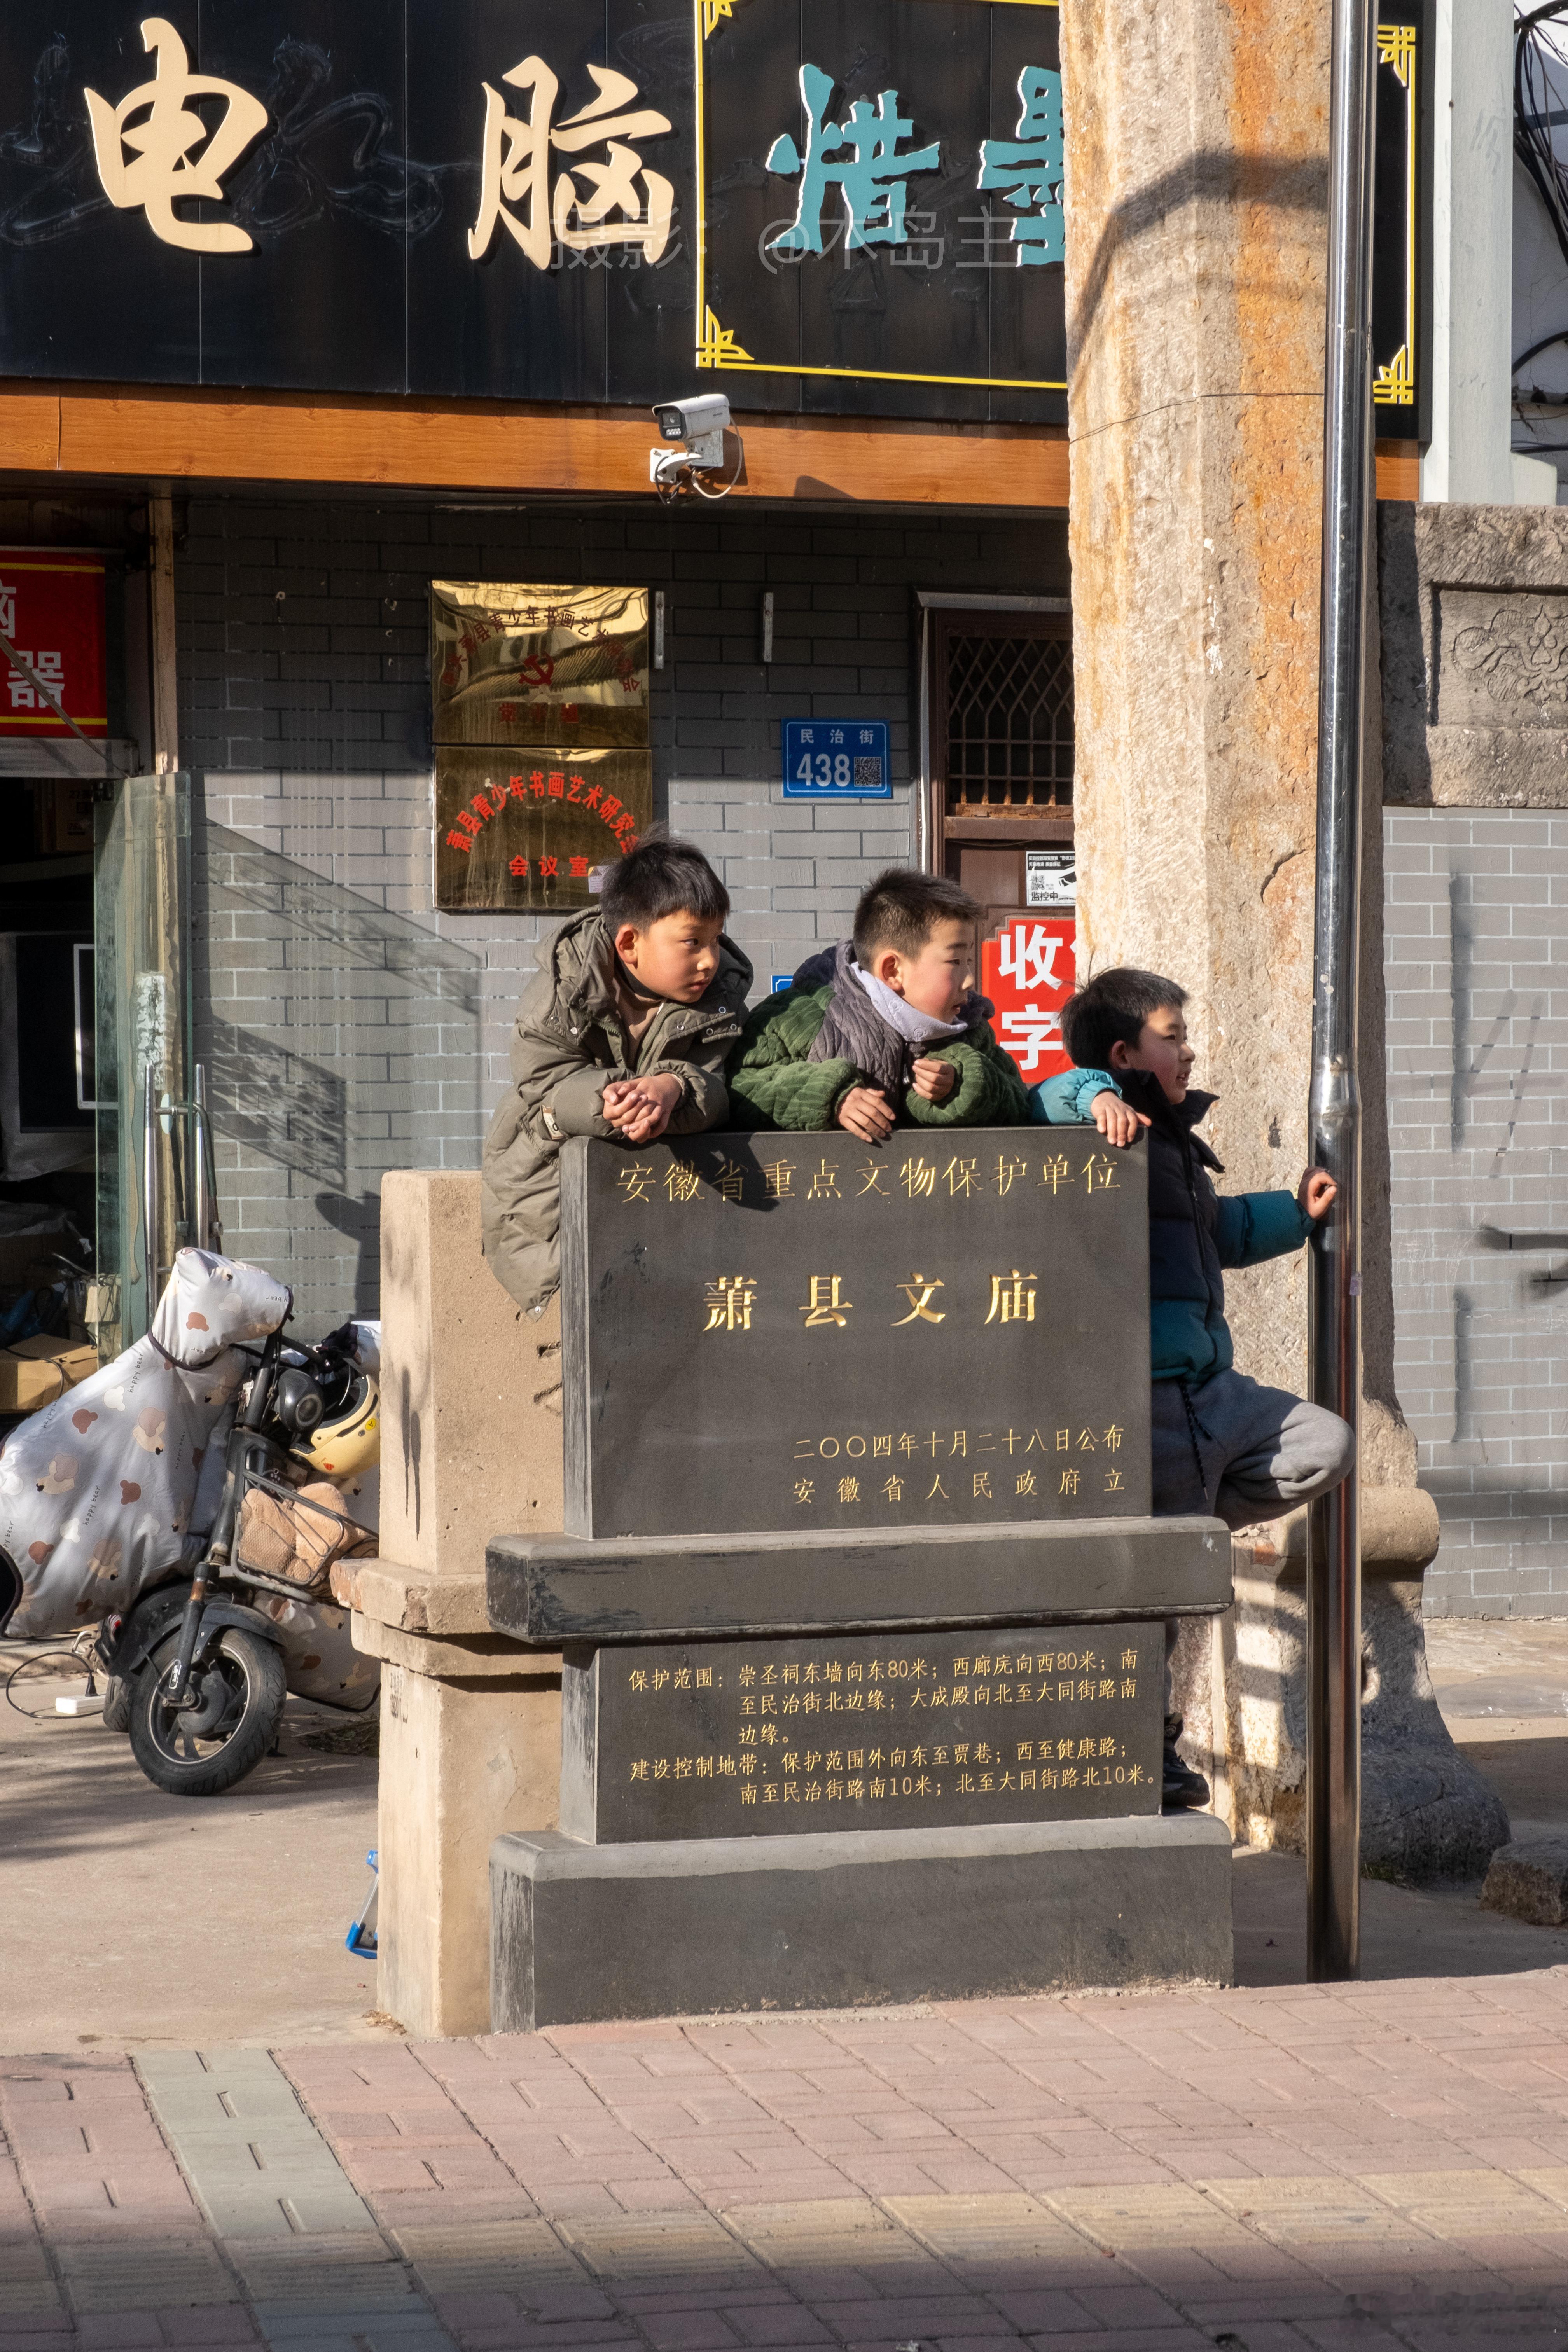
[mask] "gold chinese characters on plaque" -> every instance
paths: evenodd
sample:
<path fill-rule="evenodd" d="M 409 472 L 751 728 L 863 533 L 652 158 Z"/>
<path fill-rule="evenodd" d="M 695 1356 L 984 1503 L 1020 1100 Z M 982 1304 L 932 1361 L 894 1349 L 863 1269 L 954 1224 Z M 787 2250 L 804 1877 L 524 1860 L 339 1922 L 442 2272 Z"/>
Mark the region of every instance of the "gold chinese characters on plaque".
<path fill-rule="evenodd" d="M 651 821 L 647 593 L 644 589 L 438 581 L 432 583 L 432 673 L 436 773 L 436 895 L 440 908 L 573 912 L 593 903 L 595 877 L 633 847 Z"/>

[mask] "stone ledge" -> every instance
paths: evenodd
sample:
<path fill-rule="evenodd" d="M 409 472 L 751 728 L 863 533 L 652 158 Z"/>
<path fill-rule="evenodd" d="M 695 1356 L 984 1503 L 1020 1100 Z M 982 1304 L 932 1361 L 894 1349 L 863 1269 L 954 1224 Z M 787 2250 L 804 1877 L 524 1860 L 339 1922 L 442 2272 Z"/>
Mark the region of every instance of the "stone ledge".
<path fill-rule="evenodd" d="M 1362 1567 L 1364 1577 L 1415 1581 L 1437 1554 L 1441 1526 L 1435 1498 L 1424 1490 L 1413 1487 L 1363 1487 L 1360 1496 Z M 1260 1572 L 1286 1583 L 1303 1583 L 1306 1571 L 1309 1513 L 1304 1509 L 1293 1512 L 1253 1538 L 1244 1529 L 1236 1538 L 1237 1552 Z"/>
<path fill-rule="evenodd" d="M 1221 1521 L 1197 1517 L 1007 1523 L 988 1528 L 898 1529 L 813 1541 L 789 1533 L 605 1539 L 509 1536 L 493 1539 L 487 1555 L 489 1625 L 518 1639 L 557 1647 L 568 1641 L 675 1640 L 720 1636 L 1074 1622 L 1223 1612 L 1231 1601 L 1231 1542 Z"/>
<path fill-rule="evenodd" d="M 1233 1976 L 1230 1832 L 1212 1816 L 1183 1816 L 587 1846 L 556 1832 L 514 1832 L 498 1838 L 490 1852 L 492 2027 L 497 2032 L 533 2031 L 553 2023 L 751 2011 L 765 2011 L 1164 1984 L 1228 1983 Z"/>
<path fill-rule="evenodd" d="M 407 1633 L 453 1638 L 490 1637 L 495 1634 L 486 1606 L 484 1577 L 478 1575 L 435 1576 L 426 1570 L 405 1568 L 378 1556 L 338 1562 L 330 1572 L 332 1599 L 368 1622 Z"/>
<path fill-rule="evenodd" d="M 511 1684 L 558 1683 L 563 1670 L 559 1654 L 525 1649 L 507 1637 L 494 1634 L 439 1638 L 398 1630 L 356 1612 L 351 1618 L 351 1639 L 356 1651 L 413 1673 L 449 1681 L 505 1680 Z"/>

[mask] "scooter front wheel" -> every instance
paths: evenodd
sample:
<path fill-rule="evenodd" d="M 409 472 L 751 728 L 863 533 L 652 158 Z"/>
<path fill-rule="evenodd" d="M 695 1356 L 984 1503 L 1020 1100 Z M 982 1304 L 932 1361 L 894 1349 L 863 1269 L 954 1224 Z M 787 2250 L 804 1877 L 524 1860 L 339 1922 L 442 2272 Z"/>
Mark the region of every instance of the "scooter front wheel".
<path fill-rule="evenodd" d="M 147 1778 L 167 1793 L 188 1797 L 214 1796 L 236 1785 L 255 1769 L 275 1742 L 286 1699 L 285 1667 L 278 1648 L 245 1629 L 225 1628 L 208 1664 L 194 1676 L 185 1705 L 170 1706 L 165 1696 L 169 1675 L 179 1652 L 178 1630 L 154 1652 L 135 1679 L 129 1729 L 132 1753 Z"/>

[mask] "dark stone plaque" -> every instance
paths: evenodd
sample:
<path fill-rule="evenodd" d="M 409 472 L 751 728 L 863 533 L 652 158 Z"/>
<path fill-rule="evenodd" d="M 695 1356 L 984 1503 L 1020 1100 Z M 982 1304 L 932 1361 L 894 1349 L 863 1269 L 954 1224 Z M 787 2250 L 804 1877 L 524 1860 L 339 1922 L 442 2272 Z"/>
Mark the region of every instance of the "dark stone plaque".
<path fill-rule="evenodd" d="M 1145 1516 L 1150 1508 L 1147 1166 L 1142 1148 L 1112 1153 L 1092 1128 L 900 1130 L 877 1150 L 844 1133 L 719 1133 L 636 1150 L 575 1138 L 561 1152 L 563 1393 L 567 1531 L 596 1538 L 788 1530 L 808 1538 L 905 1527 L 956 1527 Z"/>
<path fill-rule="evenodd" d="M 1164 1632 L 1156 1621 L 1086 1626 L 613 1648 L 566 1654 L 560 1826 L 568 1834 L 597 1843 L 1119 1817 L 1159 1811 Z"/>

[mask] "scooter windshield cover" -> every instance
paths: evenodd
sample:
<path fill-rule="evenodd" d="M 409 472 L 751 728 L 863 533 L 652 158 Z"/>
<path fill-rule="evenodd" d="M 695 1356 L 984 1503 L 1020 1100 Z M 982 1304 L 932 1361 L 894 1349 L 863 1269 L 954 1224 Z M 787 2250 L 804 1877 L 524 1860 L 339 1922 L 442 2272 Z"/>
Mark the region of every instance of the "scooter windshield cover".
<path fill-rule="evenodd" d="M 25 1592 L 6 1628 L 10 1636 L 45 1637 L 129 1607 L 149 1582 L 195 1559 L 216 1508 L 224 1475 L 224 1445 L 214 1439 L 226 1425 L 248 1362 L 237 1343 L 256 1343 L 279 1326 L 289 1309 L 289 1292 L 266 1271 L 189 1247 L 178 1253 L 149 1337 L 19 1425 L 0 1452 L 0 1545 L 21 1572 Z"/>

